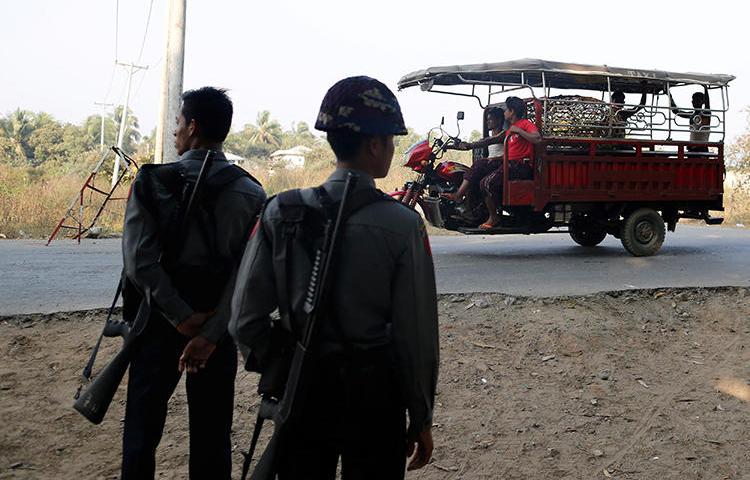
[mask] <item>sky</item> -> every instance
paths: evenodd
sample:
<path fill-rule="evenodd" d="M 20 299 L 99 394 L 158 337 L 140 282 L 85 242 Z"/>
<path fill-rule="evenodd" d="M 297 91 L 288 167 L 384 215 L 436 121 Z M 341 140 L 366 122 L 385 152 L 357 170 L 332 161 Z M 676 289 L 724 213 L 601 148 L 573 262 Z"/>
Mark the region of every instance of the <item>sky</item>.
<path fill-rule="evenodd" d="M 407 73 L 431 66 L 492 62 L 530 58 L 634 68 L 733 74 L 738 78 L 730 84 L 730 107 L 727 117 L 727 139 L 731 139 L 745 130 L 750 99 L 750 61 L 746 51 L 750 38 L 750 5 L 736 0 L 692 1 L 560 1 L 512 2 L 471 0 L 455 1 L 295 1 L 187 0 L 184 89 L 210 85 L 228 88 L 235 105 L 234 129 L 255 120 L 258 111 L 267 110 L 287 129 L 297 120 L 313 125 L 323 95 L 334 82 L 349 75 L 368 75 L 379 79 L 395 90 L 398 79 Z M 0 115 L 19 108 L 49 112 L 60 120 L 77 123 L 100 110 L 93 102 L 123 103 L 128 75 L 113 62 L 134 62 L 150 67 L 133 77 L 131 106 L 146 134 L 156 124 L 165 38 L 167 0 L 153 0 L 150 22 L 146 25 L 151 0 L 118 0 L 98 0 L 2 0 L 3 27 L 0 31 Z M 481 113 L 475 100 L 423 92 L 416 88 L 398 92 L 407 125 L 422 133 L 439 123 L 442 116 L 453 120 L 457 110 L 465 111 L 464 131 L 481 128 Z M 689 91 L 676 98 L 678 104 L 689 106 Z M 638 102 L 637 94 L 627 101 Z"/>

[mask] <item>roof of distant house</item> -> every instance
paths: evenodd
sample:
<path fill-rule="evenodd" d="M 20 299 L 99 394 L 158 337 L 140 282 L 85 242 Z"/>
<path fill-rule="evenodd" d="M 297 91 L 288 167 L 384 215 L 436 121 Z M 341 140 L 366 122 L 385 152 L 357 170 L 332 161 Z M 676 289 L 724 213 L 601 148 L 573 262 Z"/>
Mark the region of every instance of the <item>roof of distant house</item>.
<path fill-rule="evenodd" d="M 270 154 L 271 158 L 282 156 L 303 156 L 308 153 L 312 151 L 312 149 L 303 145 L 299 145 L 292 148 L 285 150 L 278 150 Z"/>
<path fill-rule="evenodd" d="M 231 162 L 239 162 L 245 160 L 245 158 L 239 155 L 232 153 L 233 152 L 223 151 L 224 155 L 227 160 Z"/>

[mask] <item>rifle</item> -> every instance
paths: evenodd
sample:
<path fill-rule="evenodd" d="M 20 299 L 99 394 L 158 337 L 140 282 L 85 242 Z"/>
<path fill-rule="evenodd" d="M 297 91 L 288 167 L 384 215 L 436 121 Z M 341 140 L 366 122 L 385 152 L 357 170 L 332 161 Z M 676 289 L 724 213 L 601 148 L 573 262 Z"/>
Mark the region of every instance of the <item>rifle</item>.
<path fill-rule="evenodd" d="M 75 395 L 73 408 L 94 424 L 101 423 L 132 359 L 134 343 L 143 331 L 152 313 L 150 294 L 145 292 L 132 322 L 112 320 L 114 310 L 126 280 L 123 269 L 117 290 L 102 331 L 83 372 L 83 381 Z M 198 176 L 190 194 L 187 206 L 181 215 L 178 242 L 184 241 L 189 225 L 190 216 L 199 199 L 203 184 L 213 162 L 213 151 L 208 150 L 204 159 Z M 113 337 L 122 336 L 124 340 L 121 349 L 91 382 L 91 375 L 94 363 L 103 337 Z M 164 251 L 159 258 L 159 263 L 163 261 Z M 178 243 L 177 248 L 182 248 L 182 243 Z M 178 258 L 177 254 L 172 258 Z"/>
<path fill-rule="evenodd" d="M 310 379 L 310 370 L 315 367 L 310 365 L 310 348 L 316 336 L 319 316 L 326 311 L 321 308 L 324 304 L 331 286 L 330 277 L 332 265 L 335 260 L 345 220 L 348 213 L 348 203 L 358 179 L 357 175 L 348 173 L 341 201 L 334 222 L 329 218 L 326 223 L 323 243 L 316 253 L 310 277 L 304 306 L 305 320 L 305 330 L 301 339 L 296 343 L 283 396 L 278 403 L 271 399 L 262 399 L 249 451 L 246 455 L 241 479 L 245 480 L 264 419 L 272 417 L 274 424 L 274 432 L 252 475 L 251 480 L 273 480 L 277 472 L 280 454 L 291 424 L 295 421 L 299 409 L 298 405 L 303 402 Z"/>

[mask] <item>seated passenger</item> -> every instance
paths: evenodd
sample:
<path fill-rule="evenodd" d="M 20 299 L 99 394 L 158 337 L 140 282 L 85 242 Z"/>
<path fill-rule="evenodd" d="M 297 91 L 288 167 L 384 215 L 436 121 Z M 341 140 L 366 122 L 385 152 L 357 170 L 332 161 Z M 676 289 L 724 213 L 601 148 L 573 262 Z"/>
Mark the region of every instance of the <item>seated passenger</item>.
<path fill-rule="evenodd" d="M 509 179 L 521 179 L 533 177 L 534 159 L 534 145 L 541 143 L 541 136 L 536 126 L 530 121 L 526 119 L 527 111 L 525 102 L 517 97 L 508 97 L 506 101 L 505 119 L 510 125 L 506 131 L 506 138 Z M 480 181 L 480 187 L 485 195 L 485 200 L 489 214 L 488 220 L 479 227 L 482 229 L 491 229 L 500 225 L 501 219 L 498 209 L 501 202 L 501 190 L 503 186 L 503 170 L 502 165 Z"/>
<path fill-rule="evenodd" d="M 526 119 L 526 103 L 518 97 L 508 97 L 505 103 L 505 119 L 510 126 L 505 132 L 505 141 L 508 153 L 508 176 L 512 179 L 521 179 L 533 176 L 534 162 L 534 146 L 543 140 L 535 125 Z M 500 193 L 503 187 L 503 161 L 495 163 L 496 168 L 479 181 L 479 186 L 482 191 L 489 215 L 486 222 L 478 227 L 484 230 L 489 230 L 500 225 L 501 216 L 498 212 L 501 198 Z"/>
<path fill-rule="evenodd" d="M 504 124 L 504 110 L 499 107 L 490 107 L 485 112 L 486 124 L 490 134 L 489 136 L 474 142 L 461 142 L 449 148 L 460 150 L 471 150 L 478 148 L 488 147 L 489 157 L 475 159 L 470 169 L 465 175 L 461 185 L 455 193 L 450 193 L 443 195 L 455 201 L 462 201 L 467 193 L 474 190 L 478 190 L 480 181 L 486 176 L 498 168 L 502 168 L 503 142 L 505 137 Z"/>
<path fill-rule="evenodd" d="M 710 100 L 707 87 L 704 87 L 704 92 L 695 92 L 692 96 L 692 103 L 694 110 L 682 110 L 677 108 L 671 95 L 669 93 L 670 104 L 672 111 L 676 116 L 690 120 L 690 142 L 704 143 L 709 141 L 710 133 L 711 116 L 710 109 Z M 693 152 L 708 152 L 708 146 L 692 146 L 688 146 L 688 151 Z"/>
<path fill-rule="evenodd" d="M 646 102 L 647 92 L 645 82 L 643 82 L 644 87 L 639 105 L 631 109 L 624 109 L 623 106 L 625 102 L 625 93 L 621 90 L 617 90 L 612 93 L 611 99 L 612 103 L 611 107 L 612 123 L 613 128 L 610 131 L 609 137 L 614 138 L 625 138 L 626 134 L 627 120 L 639 111 L 644 108 Z"/>

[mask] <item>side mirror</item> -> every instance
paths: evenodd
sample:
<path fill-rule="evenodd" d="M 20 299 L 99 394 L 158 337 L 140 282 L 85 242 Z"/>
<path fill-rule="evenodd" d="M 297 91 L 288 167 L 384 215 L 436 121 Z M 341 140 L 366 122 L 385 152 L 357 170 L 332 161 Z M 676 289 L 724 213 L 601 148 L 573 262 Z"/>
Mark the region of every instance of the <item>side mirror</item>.
<path fill-rule="evenodd" d="M 441 122 L 440 124 L 441 126 L 444 125 L 445 121 L 445 117 L 443 117 L 445 116 L 441 117 Z"/>
<path fill-rule="evenodd" d="M 464 119 L 464 112 L 462 111 L 458 111 L 457 114 L 457 120 L 460 121 Z"/>

